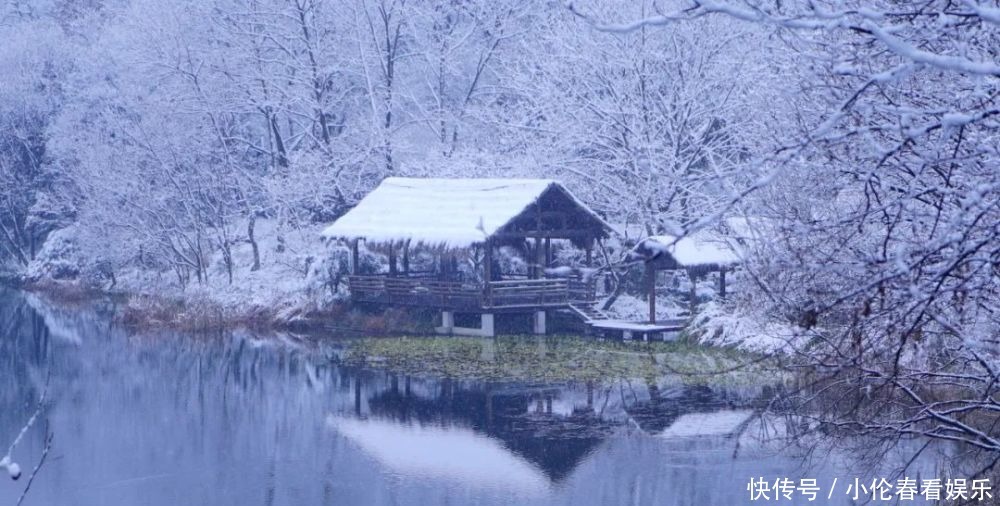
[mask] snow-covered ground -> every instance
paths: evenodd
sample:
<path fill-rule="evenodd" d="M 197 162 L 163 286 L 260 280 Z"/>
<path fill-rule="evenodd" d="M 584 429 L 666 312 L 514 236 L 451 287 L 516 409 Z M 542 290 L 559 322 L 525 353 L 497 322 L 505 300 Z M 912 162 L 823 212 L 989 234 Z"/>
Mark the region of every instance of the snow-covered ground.
<path fill-rule="evenodd" d="M 164 304 L 181 306 L 184 312 L 213 312 L 227 320 L 251 320 L 275 322 L 289 322 L 309 312 L 320 310 L 344 298 L 347 289 L 341 276 L 347 274 L 349 253 L 343 246 L 327 243 L 320 238 L 321 225 L 298 228 L 283 227 L 270 220 L 258 220 L 255 233 L 260 251 L 260 269 L 252 270 L 253 261 L 252 246 L 246 241 L 233 246 L 233 279 L 230 283 L 222 255 L 218 253 L 210 257 L 207 278 L 200 282 L 193 280 L 183 285 L 172 272 L 142 268 L 134 263 L 114 270 L 114 283 L 108 271 L 88 265 L 76 245 L 75 226 L 55 232 L 25 271 L 26 281 L 40 285 L 69 286 L 128 294 L 131 309 L 149 312 L 162 310 Z M 181 314 L 177 318 L 197 318 L 197 314 Z"/>
<path fill-rule="evenodd" d="M 734 346 L 747 350 L 768 353 L 778 353 L 791 352 L 808 341 L 812 333 L 792 325 L 750 314 L 740 314 L 713 301 L 703 305 L 693 320 L 691 328 L 693 333 L 697 335 L 702 343 L 720 346 Z"/>

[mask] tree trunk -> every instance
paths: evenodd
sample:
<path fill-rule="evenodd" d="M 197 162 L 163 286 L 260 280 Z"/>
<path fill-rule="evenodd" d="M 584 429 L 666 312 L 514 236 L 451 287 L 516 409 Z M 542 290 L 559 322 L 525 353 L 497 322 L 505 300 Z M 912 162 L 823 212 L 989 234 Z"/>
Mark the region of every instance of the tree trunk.
<path fill-rule="evenodd" d="M 259 246 L 255 239 L 255 227 L 256 215 L 252 213 L 248 221 L 247 233 L 248 241 L 252 248 L 253 260 L 253 264 L 250 271 L 258 271 L 260 268 L 260 263 Z"/>

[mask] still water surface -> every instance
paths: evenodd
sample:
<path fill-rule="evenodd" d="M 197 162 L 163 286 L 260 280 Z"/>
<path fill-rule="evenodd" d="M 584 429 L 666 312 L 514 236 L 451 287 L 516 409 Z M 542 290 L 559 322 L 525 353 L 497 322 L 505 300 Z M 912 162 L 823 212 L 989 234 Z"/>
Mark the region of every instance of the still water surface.
<path fill-rule="evenodd" d="M 0 293 L 0 439 L 5 444 L 25 421 L 48 380 L 48 404 L 43 416 L 54 436 L 54 447 L 24 504 L 45 505 L 478 505 L 546 504 L 567 505 L 721 505 L 750 503 L 746 487 L 750 476 L 832 479 L 842 459 L 824 455 L 808 464 L 792 452 L 765 445 L 752 436 L 763 428 L 753 427 L 736 436 L 768 389 L 690 385 L 667 378 L 576 384 L 449 379 L 344 365 L 340 358 L 350 338 L 305 339 L 234 332 L 206 336 L 164 332 L 129 334 L 95 311 L 54 306 L 18 292 L 5 291 Z M 44 444 L 44 422 L 33 428 L 13 455 L 29 470 Z M 14 504 L 25 482 L 0 479 L 0 504 Z M 847 503 L 839 495 L 830 504 Z"/>

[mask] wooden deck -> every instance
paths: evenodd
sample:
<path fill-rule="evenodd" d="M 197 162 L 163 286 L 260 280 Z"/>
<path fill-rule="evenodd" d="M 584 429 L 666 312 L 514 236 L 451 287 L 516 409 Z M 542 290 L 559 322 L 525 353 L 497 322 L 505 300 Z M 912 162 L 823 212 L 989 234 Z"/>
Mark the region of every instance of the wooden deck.
<path fill-rule="evenodd" d="M 528 311 L 544 309 L 563 308 L 574 302 L 589 302 L 595 299 L 594 283 L 570 278 L 521 279 L 475 283 L 448 281 L 418 277 L 368 276 L 348 276 L 348 282 L 352 300 L 360 302 L 423 307 L 459 311 Z"/>
<path fill-rule="evenodd" d="M 635 322 L 607 319 L 609 320 L 593 320 L 588 323 L 594 331 L 606 336 L 626 339 L 658 340 L 671 341 L 676 339 L 686 324 L 686 320 L 680 319 L 657 323 Z"/>

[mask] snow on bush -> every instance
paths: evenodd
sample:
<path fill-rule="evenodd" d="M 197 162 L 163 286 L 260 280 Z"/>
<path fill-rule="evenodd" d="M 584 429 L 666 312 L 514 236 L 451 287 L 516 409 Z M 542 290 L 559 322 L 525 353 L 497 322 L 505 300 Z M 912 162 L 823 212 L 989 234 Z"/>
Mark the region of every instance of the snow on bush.
<path fill-rule="evenodd" d="M 36 282 L 46 280 L 59 281 L 74 280 L 78 279 L 83 269 L 83 262 L 76 238 L 77 227 L 73 225 L 51 233 L 34 259 L 26 268 L 25 277 L 30 281 Z"/>
<path fill-rule="evenodd" d="M 648 320 L 649 310 L 649 302 L 631 294 L 623 294 L 618 297 L 610 308 L 606 312 L 615 319 L 634 321 L 644 321 Z M 687 310 L 668 298 L 667 297 L 657 298 L 656 305 L 657 320 L 663 320 L 675 318 Z"/>
<path fill-rule="evenodd" d="M 132 318 L 139 319 L 145 314 L 152 320 L 259 320 L 288 322 L 312 311 L 320 310 L 346 297 L 346 277 L 350 269 L 350 249 L 344 244 L 323 241 L 319 236 L 320 226 L 284 227 L 270 220 L 258 220 L 256 236 L 260 253 L 260 268 L 252 271 L 253 255 L 250 243 L 239 242 L 232 247 L 233 277 L 230 283 L 224 259 L 218 251 L 207 259 L 206 278 L 200 282 L 193 280 L 183 284 L 173 272 L 154 262 L 133 258 L 114 269 L 108 261 L 95 260 L 86 262 L 79 246 L 77 225 L 54 231 L 26 270 L 25 277 L 31 283 L 64 282 L 90 288 L 107 289 L 131 294 L 128 306 Z M 378 272 L 385 258 L 361 248 L 362 272 Z"/>
<path fill-rule="evenodd" d="M 699 310 L 693 319 L 689 331 L 698 337 L 699 342 L 719 346 L 733 346 L 750 351 L 763 352 L 791 352 L 808 341 L 807 332 L 799 327 L 764 318 L 758 315 L 746 314 L 713 301 L 699 306 Z"/>

